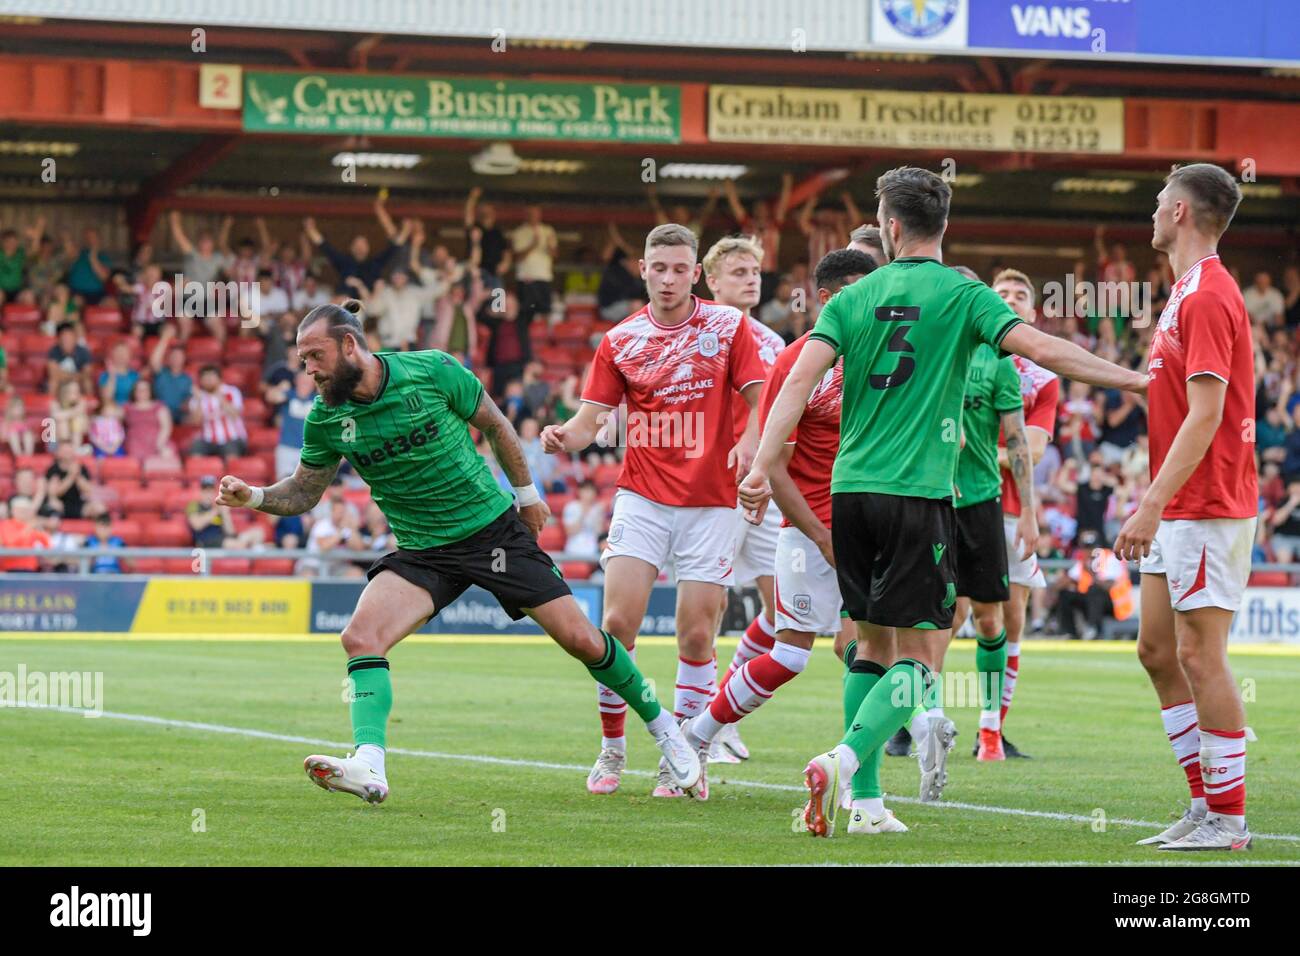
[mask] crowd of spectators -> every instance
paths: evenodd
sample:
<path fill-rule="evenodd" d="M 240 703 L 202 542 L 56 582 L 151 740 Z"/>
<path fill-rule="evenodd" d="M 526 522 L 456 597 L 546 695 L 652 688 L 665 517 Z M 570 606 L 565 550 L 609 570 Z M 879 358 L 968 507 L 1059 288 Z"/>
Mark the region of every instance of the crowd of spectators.
<path fill-rule="evenodd" d="M 364 233 L 328 235 L 309 217 L 295 235 L 275 237 L 262 219 L 252 220 L 254 235 L 232 240 L 233 218 L 214 232 L 189 228 L 178 212 L 168 218 L 169 249 L 160 255 L 147 242 L 129 256 L 107 254 L 93 229 L 54 240 L 42 219 L 0 233 L 0 543 L 192 546 L 263 551 L 301 547 L 313 553 L 295 564 L 254 562 L 252 570 L 319 574 L 331 549 L 383 550 L 392 535 L 363 485 L 346 467 L 313 514 L 282 520 L 212 506 L 211 483 L 226 470 L 262 483 L 290 473 L 295 465 L 315 384 L 300 369 L 294 345 L 296 325 L 313 306 L 354 296 L 364 303 L 372 349 L 440 348 L 452 353 L 479 376 L 519 431 L 537 486 L 553 510 L 542 544 L 569 559 L 564 573 L 582 578 L 595 572 L 618 471 L 618 449 L 596 446 L 570 460 L 541 453 L 539 429 L 575 413 L 584 372 L 604 331 L 646 303 L 638 243 L 609 221 L 595 244 L 563 242 L 538 205 L 527 206 L 516 228 L 503 228 L 494 205 L 476 188 L 466 199 L 462 223 L 436 228 L 413 218 L 394 221 L 381 197 L 372 209 L 387 241 L 376 249 Z M 1054 441 L 1035 471 L 1043 558 L 1072 556 L 1083 536 L 1105 547 L 1135 508 L 1148 484 L 1145 399 L 1063 382 Z M 1296 388 L 1300 335 L 1300 267 L 1287 265 L 1278 277 L 1260 270 L 1242 288 L 1255 333 L 1258 395 L 1253 433 L 1261 468 L 1261 516 L 1255 559 L 1292 562 L 1300 551 L 1300 389 Z M 851 195 L 812 198 L 791 210 L 789 176 L 776 201 L 744 204 L 730 181 L 710 193 L 702 208 L 662 207 L 654 190 L 647 196 L 654 219 L 687 223 L 705 241 L 743 230 L 763 240 L 762 299 L 755 315 L 791 342 L 816 321 L 810 266 L 864 221 Z M 1098 227 L 1090 255 L 1073 264 L 1074 305 L 1039 295 L 1039 326 L 1114 361 L 1138 368 L 1174 278 L 1164 257 L 1143 250 L 1140 264 Z M 213 309 L 211 296 L 183 309 L 193 283 L 205 288 L 237 282 L 239 302 Z M 1098 307 L 1094 283 L 1138 283 L 1142 293 Z M 1031 628 L 1047 627 L 1052 593 L 1035 592 Z M 0 570 L 67 567 L 51 559 L 0 559 Z M 361 574 L 365 564 L 334 561 L 330 574 Z M 95 571 L 125 571 L 123 560 L 96 559 Z M 503 488 L 509 484 L 482 441 L 479 448 Z M 135 568 L 180 570 L 179 563 L 144 562 Z M 249 564 L 234 561 L 216 570 L 247 571 Z"/>

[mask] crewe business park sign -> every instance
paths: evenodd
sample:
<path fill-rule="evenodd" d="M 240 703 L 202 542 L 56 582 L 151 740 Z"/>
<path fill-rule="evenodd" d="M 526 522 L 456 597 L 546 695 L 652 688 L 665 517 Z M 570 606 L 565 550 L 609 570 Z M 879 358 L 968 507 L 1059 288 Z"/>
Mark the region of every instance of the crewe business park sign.
<path fill-rule="evenodd" d="M 681 90 L 674 85 L 521 81 L 424 76 L 392 76 L 326 73 L 244 72 L 243 127 L 246 131 L 300 134 L 367 134 L 381 136 L 480 138 L 513 140 L 544 139 L 662 143 L 679 143 L 681 132 Z"/>

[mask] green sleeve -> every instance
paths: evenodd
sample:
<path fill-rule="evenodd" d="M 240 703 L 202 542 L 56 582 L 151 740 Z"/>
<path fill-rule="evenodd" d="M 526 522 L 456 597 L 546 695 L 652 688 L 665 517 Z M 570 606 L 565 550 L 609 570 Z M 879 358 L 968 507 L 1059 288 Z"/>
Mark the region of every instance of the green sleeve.
<path fill-rule="evenodd" d="M 304 422 L 304 440 L 300 458 L 301 463 L 307 467 L 320 469 L 337 465 L 341 456 L 340 452 L 329 443 L 327 431 L 329 427 L 322 423 L 317 416 L 315 408 L 312 408 Z"/>
<path fill-rule="evenodd" d="M 482 384 L 474 374 L 452 356 L 434 349 L 430 352 L 431 376 L 436 386 L 447 398 L 448 406 L 453 413 L 467 421 L 475 415 L 480 404 L 484 390 Z"/>
<path fill-rule="evenodd" d="M 971 283 L 972 297 L 969 301 L 970 310 L 973 320 L 972 328 L 977 342 L 984 342 L 996 348 L 1000 346 L 1003 337 L 1016 325 L 1022 322 L 999 295 L 990 288 L 982 284 Z"/>
<path fill-rule="evenodd" d="M 844 354 L 843 327 L 841 316 L 844 307 L 845 290 L 841 290 L 823 307 L 811 333 L 811 338 L 820 340 L 834 348 L 837 357 Z"/>
<path fill-rule="evenodd" d="M 1023 399 L 1021 391 L 1019 375 L 1012 360 L 1007 356 L 997 361 L 993 393 L 993 402 L 995 411 L 1001 414 L 1023 408 Z"/>

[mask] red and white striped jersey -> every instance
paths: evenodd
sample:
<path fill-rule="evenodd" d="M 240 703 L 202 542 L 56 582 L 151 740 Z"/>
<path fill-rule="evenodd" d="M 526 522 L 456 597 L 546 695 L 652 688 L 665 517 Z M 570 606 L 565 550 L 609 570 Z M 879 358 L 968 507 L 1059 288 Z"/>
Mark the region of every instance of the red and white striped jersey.
<path fill-rule="evenodd" d="M 229 384 L 222 383 L 213 394 L 202 390 L 195 391 L 194 400 L 197 406 L 202 430 L 202 438 L 206 443 L 223 444 L 236 439 L 246 440 L 247 434 L 242 418 L 242 394 L 238 388 Z M 229 414 L 222 407 L 221 398 L 229 402 L 235 410 L 235 414 Z"/>
<path fill-rule="evenodd" d="M 765 378 L 769 377 L 778 357 L 786 347 L 784 339 L 768 326 L 751 316 L 747 318 L 747 323 L 755 339 L 760 360 L 764 368 Z M 738 442 L 743 434 L 748 421 L 750 407 L 741 394 L 737 391 L 733 394 L 734 438 Z"/>
<path fill-rule="evenodd" d="M 737 309 L 693 296 L 694 308 L 687 321 L 670 327 L 656 322 L 649 304 L 604 334 L 593 361 L 582 400 L 613 409 L 626 402 L 623 426 L 626 430 L 626 454 L 617 486 L 662 504 L 685 507 L 735 507 L 736 478 L 726 461 L 734 444 L 732 402 L 734 392 L 764 380 L 765 372 L 753 335 Z"/>
<path fill-rule="evenodd" d="M 1049 443 L 1053 438 L 1060 392 L 1060 381 L 1056 373 L 1041 367 L 1030 360 L 1018 355 L 1013 355 L 1012 359 L 1020 378 L 1026 428 L 1039 427 L 1047 433 Z M 1017 517 L 1021 514 L 1021 503 L 1018 489 L 1009 470 L 1002 468 L 1002 502 L 1004 514 Z M 1005 447 L 1005 435 L 999 434 L 999 447 Z"/>

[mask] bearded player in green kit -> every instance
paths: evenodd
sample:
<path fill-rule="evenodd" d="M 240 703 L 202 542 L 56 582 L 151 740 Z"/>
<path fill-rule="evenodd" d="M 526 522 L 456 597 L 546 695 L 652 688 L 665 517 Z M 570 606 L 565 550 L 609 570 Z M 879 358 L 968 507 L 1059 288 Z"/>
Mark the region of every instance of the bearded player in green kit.
<path fill-rule="evenodd" d="M 398 549 L 375 562 L 351 620 L 341 634 L 352 689 L 350 711 L 356 754 L 341 758 L 313 754 L 304 761 L 309 778 L 325 790 L 349 792 L 372 804 L 381 803 L 389 794 L 384 761 L 387 723 L 392 704 L 388 651 L 474 584 L 490 591 L 515 621 L 527 614 L 598 681 L 616 692 L 646 723 L 679 787 L 690 793 L 701 775 L 697 757 L 620 642 L 588 621 L 553 562 L 535 541 L 550 512 L 536 491 L 516 433 L 473 374 L 451 356 L 439 351 L 372 353 L 367 349 L 357 301 L 314 308 L 298 326 L 297 348 L 306 372 L 315 379 L 319 394 L 306 420 L 300 464 L 292 476 L 262 489 L 231 476 L 222 477 L 216 502 L 277 515 L 298 515 L 314 508 L 345 457 L 366 483 L 397 538 Z M 499 487 L 470 439 L 470 425 L 484 433 L 515 490 L 518 503 Z"/>

